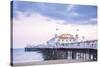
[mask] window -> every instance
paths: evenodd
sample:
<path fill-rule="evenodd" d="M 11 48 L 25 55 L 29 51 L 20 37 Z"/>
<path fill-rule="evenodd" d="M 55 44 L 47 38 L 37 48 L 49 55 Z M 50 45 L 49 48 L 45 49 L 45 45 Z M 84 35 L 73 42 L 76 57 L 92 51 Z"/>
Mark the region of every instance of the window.
<path fill-rule="evenodd" d="M 70 40 L 71 42 L 71 39 Z"/>
<path fill-rule="evenodd" d="M 60 40 L 61 39 L 57 40 L 60 41 Z"/>
<path fill-rule="evenodd" d="M 62 41 L 64 41 L 63 38 Z"/>
<path fill-rule="evenodd" d="M 63 46 L 65 45 L 63 44 L 62 44 Z"/>

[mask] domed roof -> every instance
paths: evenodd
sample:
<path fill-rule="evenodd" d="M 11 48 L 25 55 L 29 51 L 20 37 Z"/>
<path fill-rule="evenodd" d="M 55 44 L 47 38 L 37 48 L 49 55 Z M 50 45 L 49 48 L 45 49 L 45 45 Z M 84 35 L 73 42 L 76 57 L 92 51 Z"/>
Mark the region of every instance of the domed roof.
<path fill-rule="evenodd" d="M 62 34 L 58 37 L 61 39 L 74 39 L 73 35 L 71 34 Z"/>

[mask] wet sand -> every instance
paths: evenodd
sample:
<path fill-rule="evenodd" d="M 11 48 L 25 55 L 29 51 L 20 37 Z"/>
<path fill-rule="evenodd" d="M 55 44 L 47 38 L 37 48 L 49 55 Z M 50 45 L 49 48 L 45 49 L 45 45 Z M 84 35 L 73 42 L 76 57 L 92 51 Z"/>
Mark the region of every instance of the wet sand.
<path fill-rule="evenodd" d="M 13 65 L 14 67 L 19 66 L 24 66 L 37 65 L 43 65 L 52 64 L 56 64 L 69 63 L 75 63 L 79 62 L 77 63 L 82 62 L 88 62 L 88 61 L 84 60 L 86 61 L 80 60 L 51 60 L 47 61 L 39 61 L 35 62 L 37 61 L 33 62 L 35 61 L 31 62 L 27 62 L 23 63 L 25 62 L 21 63 L 13 63 Z M 90 62 L 92 61 L 89 61 L 89 63 Z"/>

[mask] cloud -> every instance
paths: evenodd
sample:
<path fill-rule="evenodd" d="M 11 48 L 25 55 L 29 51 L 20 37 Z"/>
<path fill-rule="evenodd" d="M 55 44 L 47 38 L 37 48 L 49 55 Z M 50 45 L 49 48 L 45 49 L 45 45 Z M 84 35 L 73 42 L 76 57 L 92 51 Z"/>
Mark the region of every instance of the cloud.
<path fill-rule="evenodd" d="M 92 18 L 97 18 L 96 14 L 97 12 L 96 6 L 82 5 L 75 5 L 71 4 L 73 5 L 68 4 L 64 4 L 50 3 L 35 2 L 19 1 L 14 1 L 13 8 L 13 17 L 17 17 L 18 19 L 17 14 L 18 12 L 22 12 L 24 14 L 25 12 L 25 15 L 29 16 L 33 13 L 35 12 L 41 14 L 41 15 L 46 17 L 51 18 L 51 20 L 47 19 L 49 21 L 53 20 L 53 19 L 55 20 L 56 18 L 56 21 L 59 20 L 59 23 L 62 24 L 63 24 L 64 21 L 66 24 L 70 24 L 70 23 L 74 24 L 78 23 L 76 24 L 89 24 L 93 25 L 91 24 L 96 24 L 95 19 Z M 88 20 L 90 21 L 87 21 Z"/>
<path fill-rule="evenodd" d="M 69 5 L 67 8 L 67 12 L 69 12 L 73 10 L 74 8 L 75 10 L 75 5 Z"/>
<path fill-rule="evenodd" d="M 97 18 L 92 18 L 88 19 L 83 21 L 82 20 L 82 24 L 85 24 L 86 25 L 91 23 L 93 25 L 97 25 Z M 80 22 L 81 22 L 80 20 L 79 22 L 77 22 L 81 24 Z"/>
<path fill-rule="evenodd" d="M 97 22 L 97 18 L 92 18 L 88 21 L 93 22 Z"/>
<path fill-rule="evenodd" d="M 80 35 L 80 40 L 82 35 L 83 36 L 85 36 L 85 39 L 97 39 L 97 26 L 95 25 L 87 25 L 71 24 L 65 24 L 65 22 L 64 20 L 56 20 L 46 16 L 42 15 L 38 13 L 34 12 L 30 15 L 27 15 L 27 13 L 18 12 L 18 18 L 14 18 L 13 21 L 13 43 L 15 48 L 20 47 L 24 47 L 28 44 L 39 44 L 44 43 L 54 36 L 55 34 L 56 33 L 59 35 L 63 33 L 69 33 L 75 35 L 76 33 L 76 29 L 77 29 L 81 30 L 77 33 Z M 56 29 L 57 28 L 59 28 L 59 31 L 56 32 Z M 71 23 L 69 21 L 65 21 L 67 22 Z"/>
<path fill-rule="evenodd" d="M 70 18 L 75 17 L 80 17 L 81 15 L 79 13 L 75 12 L 71 12 L 69 15 Z"/>

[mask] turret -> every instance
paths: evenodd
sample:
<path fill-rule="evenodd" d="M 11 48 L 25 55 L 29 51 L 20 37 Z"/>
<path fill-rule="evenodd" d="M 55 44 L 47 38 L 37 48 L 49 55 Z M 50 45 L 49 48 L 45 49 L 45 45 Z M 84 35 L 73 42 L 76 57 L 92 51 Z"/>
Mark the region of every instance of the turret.
<path fill-rule="evenodd" d="M 57 27 L 56 29 L 55 38 L 59 37 L 58 36 L 58 33 L 57 33 L 59 29 Z"/>
<path fill-rule="evenodd" d="M 78 33 L 79 29 L 76 30 L 76 34 L 75 37 L 77 41 L 79 38 L 79 34 Z"/>

